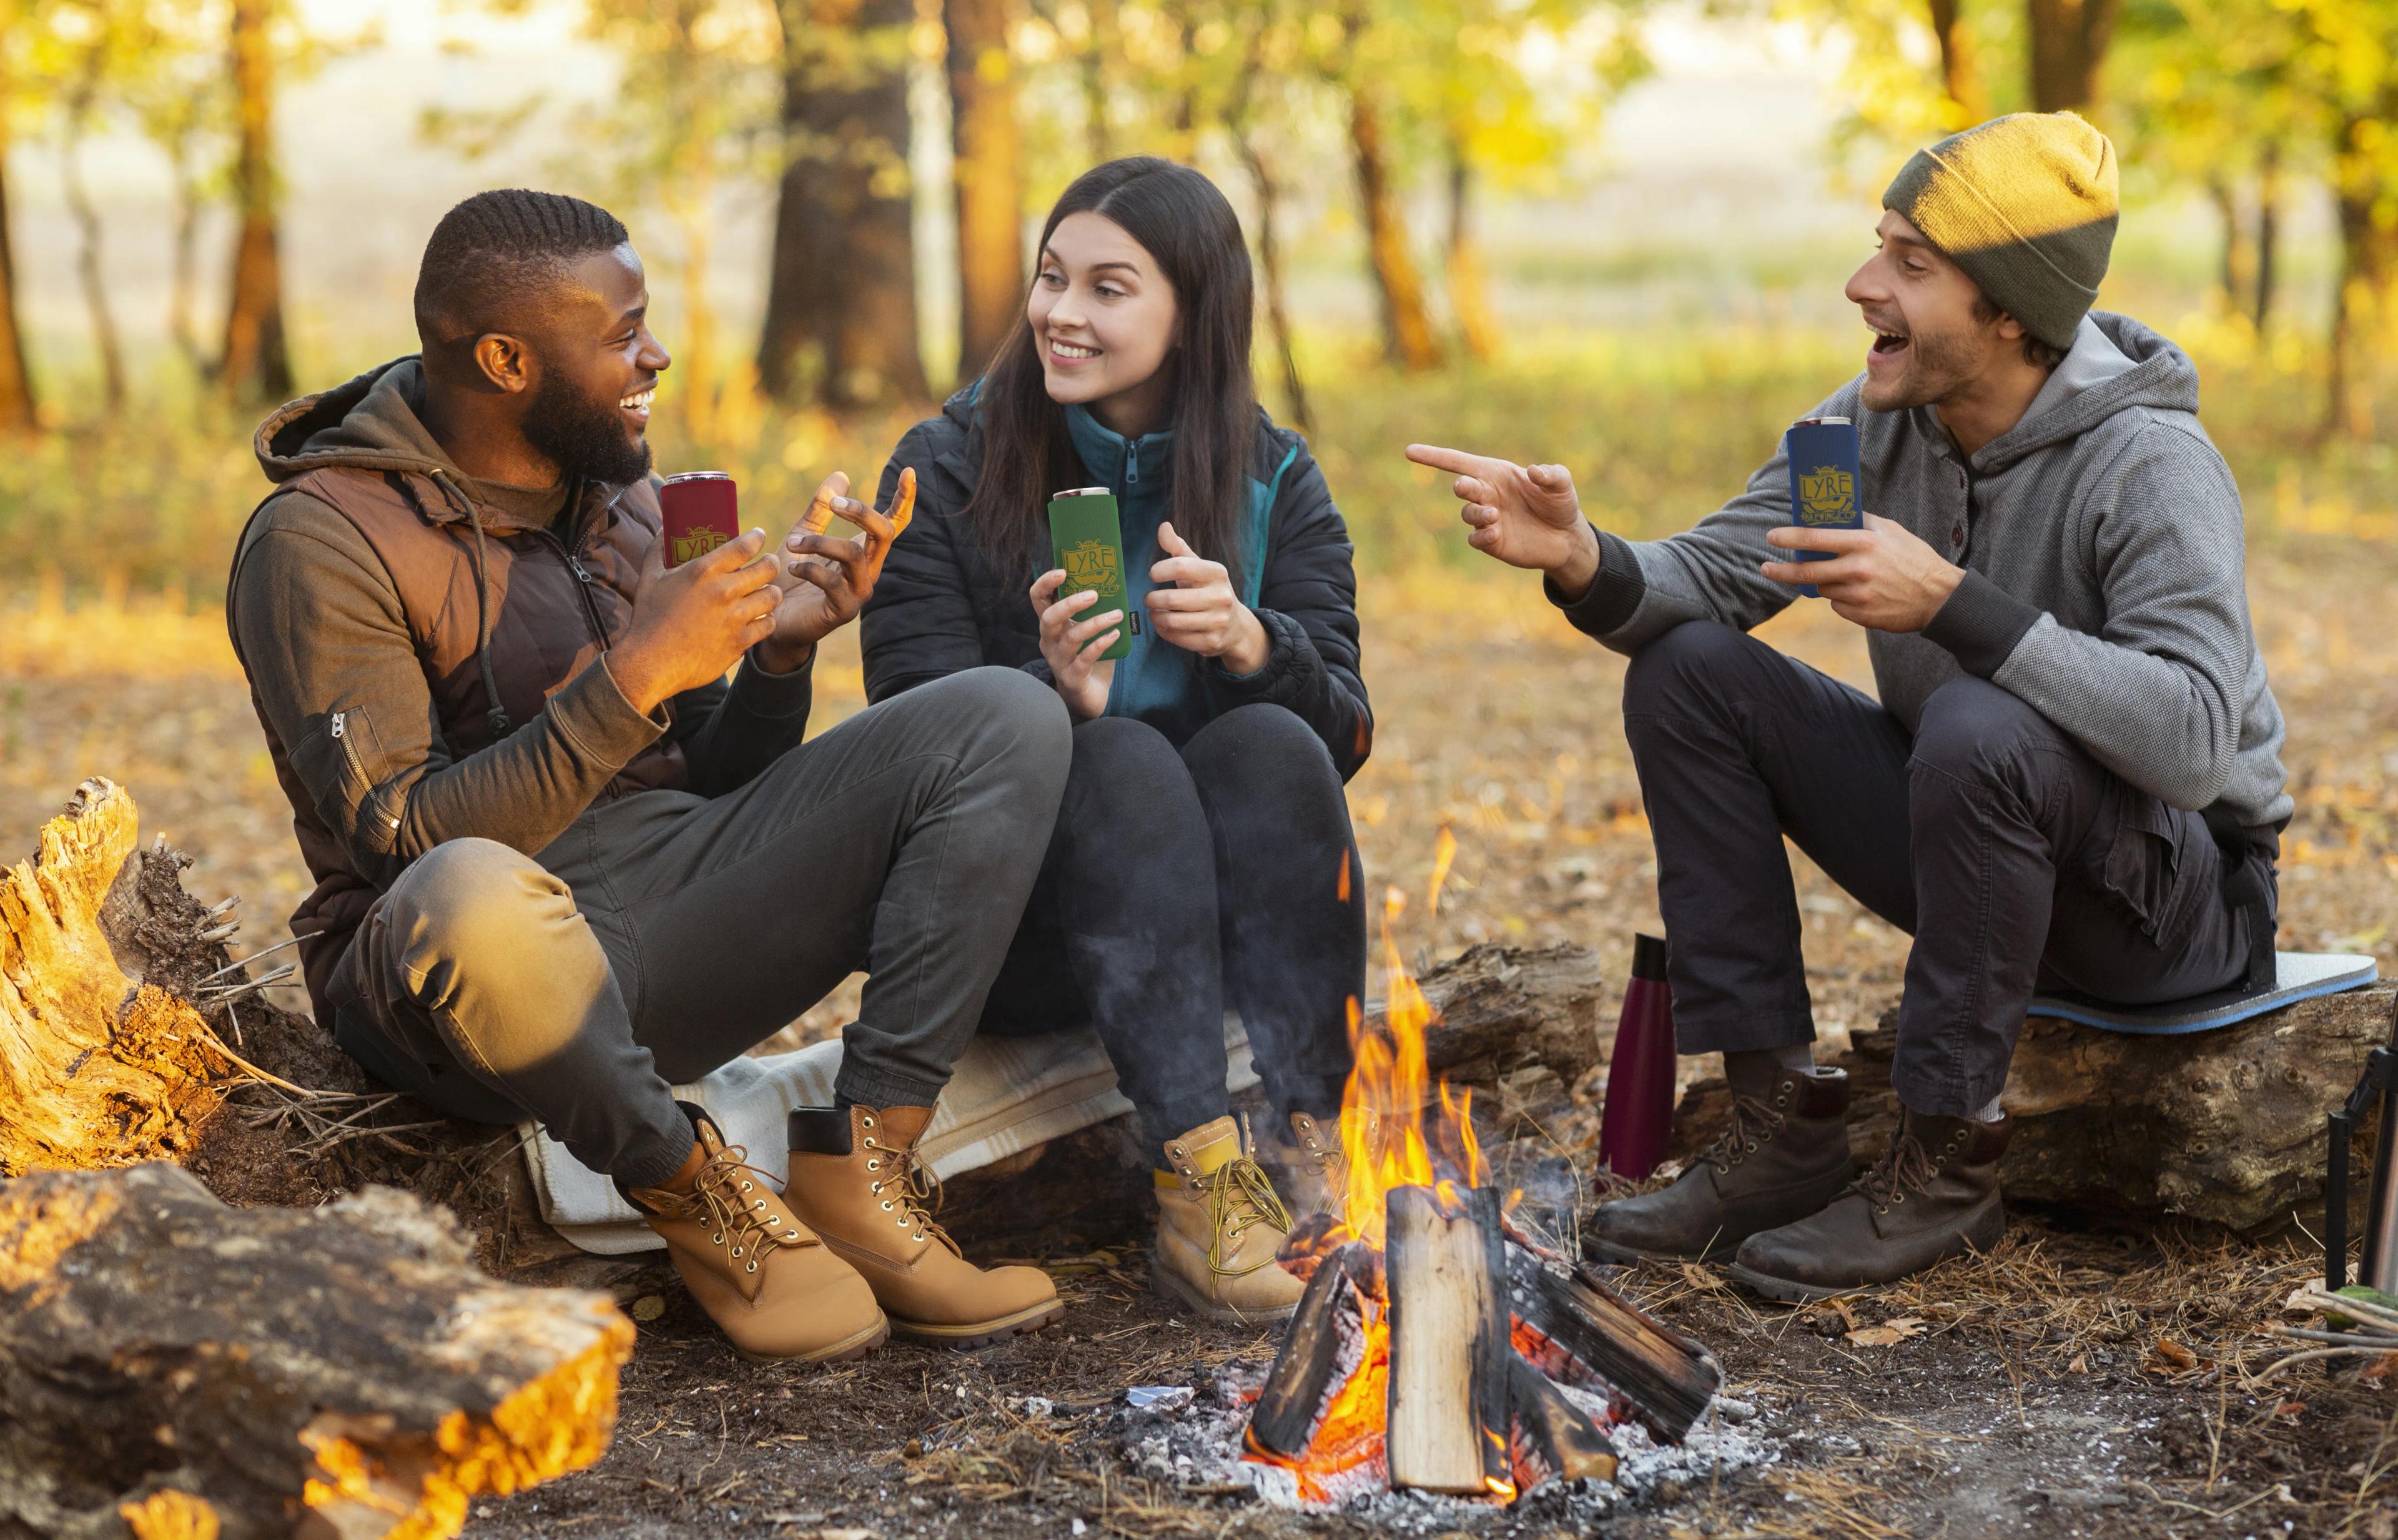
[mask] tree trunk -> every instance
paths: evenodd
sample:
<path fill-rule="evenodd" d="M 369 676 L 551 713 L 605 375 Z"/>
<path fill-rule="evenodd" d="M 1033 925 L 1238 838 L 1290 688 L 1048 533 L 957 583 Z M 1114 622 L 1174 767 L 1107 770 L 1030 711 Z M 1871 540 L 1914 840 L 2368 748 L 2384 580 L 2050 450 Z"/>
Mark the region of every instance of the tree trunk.
<path fill-rule="evenodd" d="M 604 1293 L 523 1289 L 479 1273 L 453 1221 L 406 1195 L 380 1187 L 315 1209 L 228 1209 L 187 1173 L 155 1163 L 117 1172 L 45 1170 L 0 1184 L 0 1398 L 10 1435 L 0 1442 L 0 1530 L 44 1540 L 103 1533 L 245 1537 L 300 1534 L 455 1536 L 476 1494 L 511 1492 L 590 1465 L 605 1452 L 614 1426 L 618 1371 L 630 1356 L 635 1331 Z"/>
<path fill-rule="evenodd" d="M 2228 1027 L 2182 1036 L 2150 1037 L 2110 1033 L 2041 1017 L 2028 1020 L 2010 1067 L 2003 1100 L 2015 1126 L 2000 1174 L 2008 1199 L 2067 1205 L 2090 1212 L 2134 1216 L 2181 1215 L 2244 1231 L 2279 1224 L 2321 1201 L 2325 1181 L 2326 1115 L 2344 1102 L 2372 1049 L 2391 1043 L 2398 986 L 2383 983 L 2299 1004 Z M 1850 1121 L 1852 1148 L 1861 1162 L 1879 1156 L 1897 1123 L 1898 1104 L 1889 1080 L 1897 1034 L 1893 1012 L 1835 1061 L 1851 1075 Z M 1729 1097 L 1720 1079 L 1692 1086 L 1676 1114 L 1677 1153 L 1704 1148 L 1729 1116 Z"/>
<path fill-rule="evenodd" d="M 2036 111 L 2088 110 L 2098 102 L 2100 72 L 2114 29 L 2121 0 L 2026 0 L 2031 95 Z"/>
<path fill-rule="evenodd" d="M 1268 326 L 1277 354 L 1290 423 L 1303 434 L 1312 435 L 1314 429 L 1303 382 L 1296 358 L 1287 305 L 1278 219 L 1281 197 L 1280 182 L 1248 128 L 1235 127 L 1233 137 L 1256 191 L 1258 257 Z"/>
<path fill-rule="evenodd" d="M 1351 132 L 1358 191 L 1380 304 L 1385 358 L 1408 370 L 1427 370 L 1440 363 L 1440 353 L 1425 304 L 1421 282 L 1409 250 L 1404 217 L 1392 178 L 1378 88 L 1362 79 L 1351 88 Z"/>
<path fill-rule="evenodd" d="M 2398 232 L 2378 225 L 2374 216 L 2381 187 L 2374 158 L 2358 146 L 2364 120 L 2351 117 L 2342 126 L 2332 174 L 2341 259 L 2335 291 L 2329 349 L 2329 387 L 2323 432 L 2369 442 L 2374 433 L 2373 362 L 2378 342 L 2386 332 L 2398 307 Z"/>
<path fill-rule="evenodd" d="M 779 193 L 770 286 L 758 364 L 761 385 L 777 399 L 789 399 L 802 377 L 802 360 L 812 349 L 821 362 L 823 399 L 836 408 L 867 405 L 928 395 L 919 347 L 909 168 L 908 40 L 913 19 L 913 0 L 782 0 L 786 164 Z"/>
<path fill-rule="evenodd" d="M 2278 143 L 2268 143 L 2261 155 L 2257 182 L 2257 201 L 2254 242 L 2254 268 L 2251 316 L 2254 331 L 2261 338 L 2266 332 L 2277 282 L 2278 216 L 2282 196 L 2281 175 L 2281 152 Z"/>
<path fill-rule="evenodd" d="M 1991 115 L 1988 93 L 1981 76 L 1971 25 L 1960 17 L 1959 0 L 1929 0 L 1930 20 L 1940 55 L 1944 93 L 1953 108 L 1951 128 L 1960 128 L 1980 123 Z"/>
<path fill-rule="evenodd" d="M 235 200 L 239 218 L 220 374 L 226 388 L 237 401 L 276 402 L 288 399 L 294 389 L 282 307 L 276 210 L 278 199 L 272 129 L 273 58 L 268 28 L 274 0 L 234 0 L 231 12 L 231 70 L 237 121 L 237 149 L 233 174 Z"/>
<path fill-rule="evenodd" d="M 1500 331 L 1490 310 L 1485 272 L 1471 217 L 1472 171 L 1461 129 L 1453 125 L 1449 136 L 1448 233 L 1446 270 L 1450 304 L 1466 354 L 1475 361 L 1488 362 L 1497 355 Z"/>
<path fill-rule="evenodd" d="M 7 190 L 7 162 L 9 144 L 7 81 L 0 76 L 0 432 L 30 432 L 38 426 L 37 407 L 17 300 L 17 282 L 10 238 L 10 212 Z"/>
<path fill-rule="evenodd" d="M 101 53 L 95 48 L 90 61 L 90 73 L 81 81 L 66 107 L 64 135 L 60 153 L 62 187 L 67 209 L 79 235 L 75 266 L 92 327 L 96 350 L 101 364 L 104 412 L 113 419 L 122 412 L 128 393 L 122 344 L 109 301 L 102 262 L 103 224 L 83 177 L 82 148 L 88 123 Z"/>
<path fill-rule="evenodd" d="M 168 309 L 168 327 L 171 339 L 193 369 L 204 379 L 211 378 L 218 364 L 205 354 L 193 315 L 193 302 L 197 284 L 198 234 L 203 201 L 189 132 L 174 140 L 170 150 L 176 210 Z"/>
<path fill-rule="evenodd" d="M 951 100 L 960 307 L 959 382 L 979 376 L 1024 310 L 1022 137 L 1017 116 L 1017 88 L 1009 34 L 1019 12 L 1016 0 L 947 0 L 948 71 Z"/>
<path fill-rule="evenodd" d="M 2226 175 L 2210 176 L 2205 190 L 2217 214 L 2223 239 L 2218 281 L 2221 296 L 2221 311 L 2227 315 L 2246 315 L 2254 285 L 2255 250 L 2246 223 L 2242 220 L 2235 186 Z"/>

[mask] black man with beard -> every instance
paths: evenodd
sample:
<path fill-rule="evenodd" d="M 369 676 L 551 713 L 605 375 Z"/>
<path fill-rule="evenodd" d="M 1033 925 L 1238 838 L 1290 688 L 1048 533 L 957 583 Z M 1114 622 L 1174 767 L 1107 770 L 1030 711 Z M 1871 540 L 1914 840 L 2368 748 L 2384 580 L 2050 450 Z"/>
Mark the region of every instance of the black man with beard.
<path fill-rule="evenodd" d="M 894 1331 L 962 1345 L 1044 1326 L 1063 1311 L 1045 1274 L 967 1264 L 924 1209 L 913 1141 L 977 1022 L 1047 846 L 1070 755 L 1069 722 L 1054 692 L 1016 669 L 978 669 L 863 712 L 805 742 L 815 647 L 870 594 L 896 526 L 832 477 L 822 491 L 856 535 L 748 534 L 667 570 L 645 425 L 668 357 L 648 328 L 645 275 L 623 224 L 588 202 L 512 189 L 471 196 L 441 220 L 425 249 L 414 303 L 422 350 L 270 415 L 255 445 L 274 490 L 244 529 L 229 582 L 228 620 L 316 886 L 292 919 L 317 1020 L 374 1076 L 453 1115 L 502 1124 L 534 1118 L 641 1209 L 700 1303 L 746 1357 L 855 1358 Z M 870 975 L 827 1118 L 866 1130 L 854 1151 L 779 1193 L 671 1085 L 698 1078 L 770 1036 L 859 968 Z"/>

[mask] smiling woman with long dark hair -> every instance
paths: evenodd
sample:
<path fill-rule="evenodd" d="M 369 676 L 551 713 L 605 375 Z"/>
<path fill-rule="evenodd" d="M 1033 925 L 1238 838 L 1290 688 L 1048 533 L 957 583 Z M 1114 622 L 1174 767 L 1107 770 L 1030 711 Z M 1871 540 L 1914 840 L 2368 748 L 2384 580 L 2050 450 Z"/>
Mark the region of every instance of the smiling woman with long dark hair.
<path fill-rule="evenodd" d="M 1310 1206 L 1344 1185 L 1336 1119 L 1350 1061 L 1346 1013 L 1364 989 L 1363 880 L 1341 788 L 1368 754 L 1373 723 L 1359 665 L 1351 543 L 1320 471 L 1299 436 L 1272 423 L 1256 402 L 1250 365 L 1253 274 L 1236 214 L 1206 176 L 1160 158 L 1134 157 L 1098 166 L 1069 187 L 1045 223 L 1025 316 L 985 373 L 903 439 L 885 470 L 886 491 L 910 466 L 920 487 L 915 522 L 894 548 L 862 624 L 869 700 L 984 664 L 1023 668 L 1057 689 L 1075 721 L 1073 764 L 1043 873 L 983 1016 L 984 1031 L 1016 1033 L 1089 1024 L 1098 1032 L 1161 1158 L 1155 1278 L 1187 1304 L 1213 1315 L 1277 1318 L 1295 1306 L 1300 1285 L 1271 1261 L 1293 1220 L 1228 1108 L 1222 1011 L 1238 1009 L 1267 1091 L 1291 1132 L 1283 1163 Z M 1095 594 L 1058 599 L 1046 519 L 1054 493 L 1103 485 L 1117 496 L 1131 614 L 1095 611 Z M 1113 664 L 1098 657 L 1128 632 L 1132 650 Z"/>

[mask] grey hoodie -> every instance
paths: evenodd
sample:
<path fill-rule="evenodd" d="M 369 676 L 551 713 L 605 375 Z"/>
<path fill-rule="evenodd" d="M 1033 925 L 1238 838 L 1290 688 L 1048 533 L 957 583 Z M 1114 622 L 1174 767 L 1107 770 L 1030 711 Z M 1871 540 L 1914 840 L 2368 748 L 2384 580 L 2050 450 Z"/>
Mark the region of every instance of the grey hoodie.
<path fill-rule="evenodd" d="M 1968 572 L 1964 582 L 1921 634 L 1868 633 L 1879 700 L 1912 731 L 1930 695 L 1962 673 L 1989 680 L 2033 706 L 2127 781 L 2177 807 L 2203 811 L 2218 803 L 2245 828 L 2284 823 L 2293 809 L 2280 756 L 2284 729 L 2252 629 L 2245 594 L 2243 507 L 2233 477 L 2197 420 L 2197 371 L 2180 349 L 2134 319 L 2095 311 L 2082 321 L 2072 348 L 2015 427 L 1965 458 L 1928 407 L 1879 413 L 1861 406 L 1862 374 L 1808 413 L 1852 418 L 1859 426 L 1862 506 L 1904 525 Z M 1779 446 L 1741 494 L 1683 534 L 1637 545 L 1601 532 L 1602 571 L 1585 596 L 1561 606 L 1577 628 L 1626 654 L 1685 620 L 1710 619 L 1747 630 L 1780 612 L 1797 594 L 1759 574 L 1759 562 L 1782 558 L 1763 536 L 1789 520 L 1787 461 Z"/>

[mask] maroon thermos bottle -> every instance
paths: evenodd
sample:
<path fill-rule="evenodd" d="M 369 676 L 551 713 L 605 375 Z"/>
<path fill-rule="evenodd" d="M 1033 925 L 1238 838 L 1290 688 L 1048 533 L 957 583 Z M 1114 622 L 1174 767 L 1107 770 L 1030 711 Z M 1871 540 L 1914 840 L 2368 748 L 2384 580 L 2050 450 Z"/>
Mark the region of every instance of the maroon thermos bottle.
<path fill-rule="evenodd" d="M 1637 1181 L 1647 1177 L 1660 1165 L 1667 1149 L 1673 1114 L 1677 1052 L 1669 988 L 1666 979 L 1667 942 L 1662 938 L 1637 934 L 1630 977 L 1610 1065 L 1599 1141 L 1600 1162 L 1617 1178 Z"/>

